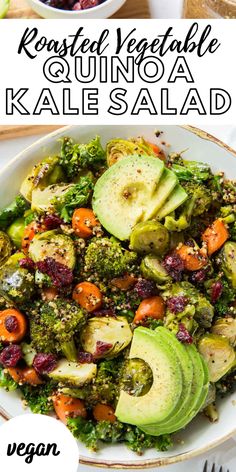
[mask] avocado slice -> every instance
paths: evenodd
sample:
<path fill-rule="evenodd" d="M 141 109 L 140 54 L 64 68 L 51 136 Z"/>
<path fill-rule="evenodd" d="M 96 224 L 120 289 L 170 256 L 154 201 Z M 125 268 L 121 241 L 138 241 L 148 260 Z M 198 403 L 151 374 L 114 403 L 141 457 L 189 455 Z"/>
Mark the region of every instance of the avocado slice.
<path fill-rule="evenodd" d="M 176 186 L 160 210 L 157 212 L 156 217 L 159 220 L 163 219 L 164 217 L 168 215 L 172 212 L 182 204 L 183 204 L 188 197 L 188 195 L 180 184 L 177 184 Z"/>
<path fill-rule="evenodd" d="M 50 378 L 61 383 L 61 384 L 75 386 L 77 387 L 89 382 L 95 377 L 97 372 L 97 368 L 96 364 L 91 363 L 87 364 L 81 364 L 74 362 L 70 362 L 65 359 L 61 359 L 58 363 L 56 368 L 51 372 L 48 375 Z"/>
<path fill-rule="evenodd" d="M 153 208 L 157 206 L 156 195 L 156 191 L 164 169 L 164 162 L 154 157 L 134 155 L 125 157 L 116 163 L 103 173 L 95 185 L 93 197 L 93 209 L 99 220 L 106 230 L 111 234 L 121 240 L 127 240 L 134 226 L 139 222 L 146 219 L 145 212 L 153 206 Z"/>
<path fill-rule="evenodd" d="M 43 233 L 38 233 L 33 239 L 30 244 L 29 249 L 29 255 L 34 262 L 41 261 L 49 257 L 54 258 L 58 262 L 72 269 L 74 268 L 76 260 L 76 256 L 75 249 L 72 239 L 68 236 L 59 233 L 55 230 L 51 230 Z"/>
<path fill-rule="evenodd" d="M 153 218 L 156 214 L 162 207 L 169 196 L 177 184 L 178 183 L 178 179 L 175 173 L 172 171 L 166 168 L 165 167 L 158 185 L 158 187 L 155 194 L 153 197 L 152 201 L 150 201 L 150 207 L 148 204 L 148 206 L 145 213 L 145 219 L 147 220 Z M 153 206 L 153 201 L 155 201 L 155 203 Z"/>
<path fill-rule="evenodd" d="M 118 419 L 123 422 L 140 426 L 150 423 L 156 423 L 170 418 L 178 403 L 182 392 L 183 384 L 182 371 L 178 361 L 173 350 L 157 336 L 155 332 L 149 329 L 143 327 L 135 328 L 129 358 L 137 358 L 141 359 L 149 365 L 153 374 L 153 383 L 147 394 L 139 397 L 134 397 L 122 390 L 120 395 L 115 413 Z"/>
<path fill-rule="evenodd" d="M 207 368 L 205 363 L 195 346 L 191 345 L 185 347 L 193 366 L 193 376 L 191 390 L 186 400 L 183 404 L 178 413 L 170 421 L 165 424 L 147 425 L 140 428 L 146 433 L 156 436 L 173 433 L 183 428 L 192 421 L 192 420 L 198 413 L 202 407 L 206 399 L 209 387 L 209 377 Z"/>

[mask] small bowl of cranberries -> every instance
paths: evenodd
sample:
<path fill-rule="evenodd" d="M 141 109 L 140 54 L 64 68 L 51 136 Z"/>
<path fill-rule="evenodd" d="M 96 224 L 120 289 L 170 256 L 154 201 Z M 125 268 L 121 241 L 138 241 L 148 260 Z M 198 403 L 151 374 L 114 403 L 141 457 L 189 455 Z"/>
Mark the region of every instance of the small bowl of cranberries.
<path fill-rule="evenodd" d="M 39 15 L 44 18 L 51 19 L 103 19 L 107 18 L 111 16 L 124 4 L 126 0 L 27 0 L 33 10 Z"/>

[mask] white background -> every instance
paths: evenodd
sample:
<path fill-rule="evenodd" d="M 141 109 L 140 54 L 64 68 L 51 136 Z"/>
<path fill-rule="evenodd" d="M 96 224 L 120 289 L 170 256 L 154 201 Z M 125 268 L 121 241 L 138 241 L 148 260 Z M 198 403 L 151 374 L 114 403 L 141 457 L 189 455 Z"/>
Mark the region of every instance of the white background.
<path fill-rule="evenodd" d="M 182 4 L 183 4 L 182 0 L 149 0 L 151 16 L 153 18 L 180 18 L 182 14 Z M 136 1 L 140 1 L 142 0 L 138 0 Z"/>

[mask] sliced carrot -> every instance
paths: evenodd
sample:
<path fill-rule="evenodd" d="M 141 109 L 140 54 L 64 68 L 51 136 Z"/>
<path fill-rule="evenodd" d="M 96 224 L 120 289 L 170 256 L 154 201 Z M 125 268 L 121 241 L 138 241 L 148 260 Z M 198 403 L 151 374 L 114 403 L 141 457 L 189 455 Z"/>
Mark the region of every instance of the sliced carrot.
<path fill-rule="evenodd" d="M 47 287 L 49 288 L 44 288 L 42 291 L 42 299 L 47 301 L 51 301 L 55 299 L 58 294 L 58 292 L 56 288 L 52 287 Z"/>
<path fill-rule="evenodd" d="M 27 367 L 23 369 L 22 370 L 23 383 L 25 383 L 29 384 L 33 386 L 36 386 L 41 384 L 44 383 L 40 378 L 37 373 L 33 367 Z"/>
<path fill-rule="evenodd" d="M 94 212 L 90 209 L 86 208 L 79 208 L 74 211 L 72 219 L 72 227 L 74 230 L 76 235 L 82 238 L 88 238 L 92 236 L 93 234 L 93 228 L 100 225 L 99 224 L 99 223 L 95 216 Z"/>
<path fill-rule="evenodd" d="M 30 243 L 34 237 L 37 233 L 42 231 L 43 230 L 41 225 L 35 221 L 33 221 L 27 225 L 24 230 L 22 241 L 22 248 L 25 254 L 26 252 L 27 254 L 29 247 Z"/>
<path fill-rule="evenodd" d="M 126 291 L 133 287 L 137 280 L 134 276 L 127 274 L 126 274 L 122 277 L 112 279 L 111 284 L 117 288 L 121 290 Z"/>
<path fill-rule="evenodd" d="M 62 394 L 58 394 L 53 396 L 53 403 L 54 409 L 58 417 L 62 422 L 66 424 L 69 417 L 76 417 L 80 416 L 84 418 L 86 418 L 87 414 L 85 406 L 83 402 L 79 399 L 68 396 Z"/>
<path fill-rule="evenodd" d="M 194 247 L 183 244 L 174 251 L 179 255 L 182 260 L 184 264 L 184 268 L 187 270 L 191 271 L 195 271 L 200 269 L 206 265 L 208 261 L 206 256 L 203 253 L 198 247 Z"/>
<path fill-rule="evenodd" d="M 165 306 L 163 298 L 159 296 L 155 296 L 143 300 L 140 304 L 136 312 L 134 319 L 134 323 L 138 324 L 145 321 L 147 318 L 162 319 L 163 319 L 165 312 Z"/>
<path fill-rule="evenodd" d="M 227 228 L 224 223 L 221 219 L 217 219 L 206 229 L 202 236 L 202 240 L 207 244 L 207 249 L 209 257 L 210 256 L 215 252 L 221 248 L 225 242 L 229 237 L 229 233 Z"/>
<path fill-rule="evenodd" d="M 102 304 L 102 294 L 100 290 L 95 284 L 86 281 L 80 283 L 75 286 L 73 293 L 73 298 L 81 307 L 85 308 L 88 312 L 92 312 L 100 308 Z"/>
<path fill-rule="evenodd" d="M 12 368 L 8 368 L 8 372 L 15 382 L 19 384 L 29 384 L 33 386 L 35 386 L 43 384 L 43 382 L 40 378 L 36 372 L 34 368 L 30 367 L 21 368 L 15 367 L 10 367 Z"/>
<path fill-rule="evenodd" d="M 94 418 L 98 421 L 107 421 L 113 423 L 117 420 L 117 419 L 114 413 L 114 409 L 111 406 L 100 403 L 93 408 L 93 414 Z"/>
<path fill-rule="evenodd" d="M 157 145 L 151 142 L 148 142 L 148 144 L 152 149 L 155 154 L 162 160 L 165 160 L 165 155 L 162 149 Z"/>
<path fill-rule="evenodd" d="M 13 342 L 17 342 L 21 341 L 24 337 L 26 333 L 27 329 L 27 323 L 26 318 L 20 311 L 13 308 L 9 308 L 0 312 L 0 341 L 9 343 Z"/>
<path fill-rule="evenodd" d="M 22 375 L 22 369 L 20 368 L 14 367 L 10 367 L 12 368 L 8 368 L 7 370 L 9 374 L 16 383 L 20 384 L 24 383 L 22 381 L 23 376 Z"/>

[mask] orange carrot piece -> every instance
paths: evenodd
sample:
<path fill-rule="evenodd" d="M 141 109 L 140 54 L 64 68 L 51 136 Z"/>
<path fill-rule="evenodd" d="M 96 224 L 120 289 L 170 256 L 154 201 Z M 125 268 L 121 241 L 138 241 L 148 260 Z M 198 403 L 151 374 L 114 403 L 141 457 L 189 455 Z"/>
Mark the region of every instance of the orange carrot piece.
<path fill-rule="evenodd" d="M 72 219 L 72 227 L 74 230 L 76 235 L 84 239 L 89 238 L 93 235 L 93 228 L 100 225 L 99 224 L 99 223 L 95 216 L 94 212 L 90 209 L 86 208 L 79 208 L 74 211 Z"/>
<path fill-rule="evenodd" d="M 24 230 L 22 241 L 22 248 L 25 254 L 26 252 L 27 254 L 29 247 L 30 243 L 34 237 L 37 233 L 42 231 L 42 228 L 40 224 L 35 221 L 33 221 L 27 225 Z"/>
<path fill-rule="evenodd" d="M 58 294 L 58 292 L 56 288 L 52 287 L 47 287 L 49 288 L 44 288 L 42 291 L 42 299 L 47 301 L 51 301 L 55 299 Z"/>
<path fill-rule="evenodd" d="M 30 367 L 21 368 L 15 367 L 10 367 L 12 368 L 8 368 L 8 372 L 15 382 L 19 384 L 28 384 L 32 386 L 35 386 L 40 385 L 44 383 L 40 378 L 34 368 Z"/>
<path fill-rule="evenodd" d="M 85 281 L 85 282 L 78 283 L 74 289 L 72 297 L 81 307 L 85 309 L 89 312 L 92 312 L 100 308 L 102 304 L 102 294 L 100 290 L 95 284 Z"/>
<path fill-rule="evenodd" d="M 229 233 L 227 228 L 224 223 L 221 219 L 217 219 L 205 230 L 202 236 L 202 240 L 207 244 L 207 248 L 208 254 L 210 257 L 212 254 L 220 249 L 229 237 Z"/>
<path fill-rule="evenodd" d="M 207 262 L 207 257 L 203 254 L 201 250 L 195 247 L 190 246 L 183 244 L 179 247 L 179 248 L 174 251 L 179 255 L 182 260 L 184 264 L 184 268 L 187 270 L 191 271 L 195 271 L 200 269 L 206 265 L 208 261 Z"/>
<path fill-rule="evenodd" d="M 93 414 L 94 418 L 98 421 L 107 421 L 113 423 L 115 422 L 117 418 L 116 417 L 114 413 L 114 409 L 111 406 L 100 403 L 93 408 Z"/>
<path fill-rule="evenodd" d="M 69 417 L 76 417 L 80 416 L 84 418 L 86 418 L 87 414 L 85 406 L 83 402 L 79 399 L 68 396 L 62 394 L 58 394 L 53 396 L 53 403 L 54 409 L 58 417 L 62 422 L 66 424 Z"/>
<path fill-rule="evenodd" d="M 26 333 L 27 329 L 27 324 L 26 317 L 19 311 L 13 308 L 9 308 L 0 312 L 0 341 L 8 343 L 17 342 L 21 341 L 24 337 Z"/>
<path fill-rule="evenodd" d="M 165 312 L 165 306 L 163 298 L 159 296 L 154 296 L 143 300 L 140 304 L 136 312 L 134 319 L 134 323 L 139 324 L 143 322 L 148 318 L 161 319 L 163 319 Z"/>

